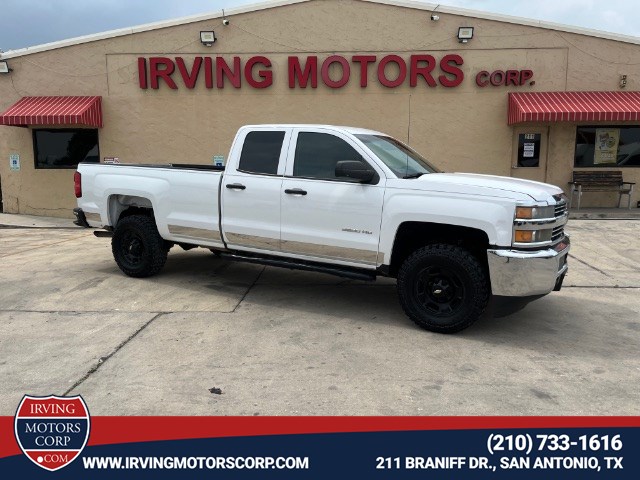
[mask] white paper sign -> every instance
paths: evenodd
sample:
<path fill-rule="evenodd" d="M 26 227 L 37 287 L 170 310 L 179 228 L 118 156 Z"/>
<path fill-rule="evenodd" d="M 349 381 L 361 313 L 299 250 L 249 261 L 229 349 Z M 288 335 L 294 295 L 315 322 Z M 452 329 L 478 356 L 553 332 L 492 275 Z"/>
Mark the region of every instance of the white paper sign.
<path fill-rule="evenodd" d="M 19 171 L 20 169 L 20 158 L 19 154 L 10 154 L 9 157 L 10 169 L 14 171 Z"/>

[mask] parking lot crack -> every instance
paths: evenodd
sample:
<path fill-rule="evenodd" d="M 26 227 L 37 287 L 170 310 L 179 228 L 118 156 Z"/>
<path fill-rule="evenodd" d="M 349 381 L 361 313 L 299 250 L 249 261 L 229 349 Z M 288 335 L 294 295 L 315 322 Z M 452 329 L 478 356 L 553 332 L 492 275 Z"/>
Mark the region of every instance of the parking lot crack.
<path fill-rule="evenodd" d="M 602 274 L 606 276 L 611 278 L 611 275 L 604 271 L 592 265 L 591 265 L 585 261 L 578 258 L 571 254 L 568 254 L 569 257 L 582 264 L 597 271 Z"/>
<path fill-rule="evenodd" d="M 42 230 L 76 230 L 80 231 L 82 228 L 75 226 L 37 226 L 15 225 L 0 225 L 0 229 L 10 229 L 14 230 L 19 229 Z"/>
<path fill-rule="evenodd" d="M 616 285 L 610 286 L 588 285 L 567 285 L 562 287 L 565 288 L 575 288 L 596 289 L 640 289 L 640 286 L 622 286 Z"/>
<path fill-rule="evenodd" d="M 155 315 L 123 341 L 113 350 L 108 354 L 106 356 L 100 357 L 96 365 L 95 365 L 78 380 L 67 390 L 62 395 L 66 396 L 78 387 L 92 375 L 113 356 L 132 340 L 154 321 L 169 312 L 160 312 Z"/>
<path fill-rule="evenodd" d="M 235 312 L 240 305 L 244 300 L 248 294 L 256 284 L 259 280 L 266 268 L 266 266 L 262 268 L 262 269 L 240 299 L 231 312 L 231 313 L 235 313 Z"/>
<path fill-rule="evenodd" d="M 46 245 L 41 245 L 23 250 L 16 251 L 11 253 L 0 255 L 0 258 L 5 258 L 10 256 L 17 255 L 35 250 L 40 249 L 47 248 L 53 245 L 58 245 L 64 243 L 69 242 L 83 238 L 83 236 L 74 236 L 74 237 L 59 241 L 45 244 Z"/>

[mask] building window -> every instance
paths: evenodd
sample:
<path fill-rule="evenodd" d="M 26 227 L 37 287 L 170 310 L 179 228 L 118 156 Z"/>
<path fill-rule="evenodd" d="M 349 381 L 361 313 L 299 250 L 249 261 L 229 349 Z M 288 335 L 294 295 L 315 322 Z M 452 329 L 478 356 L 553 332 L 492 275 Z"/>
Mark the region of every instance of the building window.
<path fill-rule="evenodd" d="M 640 126 L 601 126 L 585 127 L 577 127 L 574 167 L 640 167 Z"/>
<path fill-rule="evenodd" d="M 100 159 L 98 140 L 98 129 L 38 129 L 33 131 L 35 168 L 45 169 L 74 168 L 81 162 L 91 162 L 98 163 Z"/>
<path fill-rule="evenodd" d="M 335 172 L 336 162 L 344 160 L 363 160 L 361 155 L 345 141 L 333 135 L 321 133 L 303 132 L 298 134 L 295 156 L 293 176 L 300 177 L 335 180 L 337 179 Z M 340 178 L 343 181 L 349 181 L 348 179 Z"/>
<path fill-rule="evenodd" d="M 247 134 L 245 138 L 240 158 L 238 170 L 251 173 L 273 175 L 277 174 L 277 171 L 285 133 L 284 131 L 255 131 Z"/>

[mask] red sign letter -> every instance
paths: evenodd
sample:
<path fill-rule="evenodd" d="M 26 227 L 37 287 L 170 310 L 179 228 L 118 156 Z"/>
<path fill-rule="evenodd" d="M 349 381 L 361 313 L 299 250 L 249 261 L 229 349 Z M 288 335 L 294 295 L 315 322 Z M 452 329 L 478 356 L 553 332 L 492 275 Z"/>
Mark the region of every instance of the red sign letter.
<path fill-rule="evenodd" d="M 435 58 L 430 55 L 411 55 L 410 60 L 410 87 L 417 87 L 417 79 L 419 75 L 423 77 L 427 84 L 431 87 L 435 87 L 437 86 L 436 82 L 432 76 L 431 73 L 435 67 L 436 63 Z M 428 64 L 423 67 L 419 67 L 419 62 L 425 62 Z"/>
<path fill-rule="evenodd" d="M 524 85 L 527 81 L 533 77 L 533 71 L 531 70 L 522 70 L 520 76 L 520 85 Z"/>
<path fill-rule="evenodd" d="M 439 75 L 439 81 L 442 86 L 447 87 L 456 87 L 463 81 L 464 75 L 463 71 L 457 67 L 462 65 L 463 61 L 462 57 L 456 54 L 450 54 L 443 57 L 440 62 L 440 69 L 444 72 L 453 76 L 452 80 L 445 75 Z M 456 66 L 451 65 L 453 62 Z"/>
<path fill-rule="evenodd" d="M 323 63 L 321 70 L 321 76 L 324 83 L 329 87 L 334 89 L 343 87 L 349 80 L 350 76 L 350 65 L 344 57 L 336 55 L 329 56 Z M 340 79 L 336 81 L 332 80 L 329 74 L 330 65 L 334 63 L 340 63 L 342 67 L 342 73 Z"/>
<path fill-rule="evenodd" d="M 357 55 L 352 57 L 352 62 L 361 64 L 361 71 L 360 86 L 363 88 L 367 86 L 368 80 L 368 63 L 375 63 L 376 59 L 376 56 L 370 55 Z"/>
<path fill-rule="evenodd" d="M 213 63 L 211 57 L 205 57 L 204 60 L 205 82 L 205 86 L 208 90 L 213 88 Z"/>
<path fill-rule="evenodd" d="M 488 79 L 489 75 L 489 72 L 483 70 L 483 71 L 478 72 L 476 76 L 476 84 L 480 87 L 484 87 L 489 83 Z"/>
<path fill-rule="evenodd" d="M 195 57 L 194 62 L 191 69 L 191 72 L 188 72 L 184 61 L 182 57 L 176 57 L 176 62 L 184 83 L 187 88 L 193 89 L 196 83 L 199 74 L 202 61 L 202 57 Z"/>
<path fill-rule="evenodd" d="M 231 69 L 222 57 L 216 57 L 216 68 L 217 88 L 224 88 L 224 76 L 228 79 L 234 88 L 241 88 L 241 65 L 240 58 L 236 56 L 234 58 L 233 71 Z"/>
<path fill-rule="evenodd" d="M 289 56 L 288 59 L 288 66 L 289 88 L 295 88 L 296 80 L 301 88 L 306 88 L 310 76 L 311 78 L 311 88 L 317 88 L 317 56 L 309 56 L 306 61 L 304 69 L 301 68 L 298 57 Z"/>
<path fill-rule="evenodd" d="M 171 76 L 175 69 L 174 63 L 171 59 L 164 57 L 149 57 L 150 69 L 150 84 L 152 89 L 158 89 L 159 85 L 158 78 L 162 78 L 171 89 L 177 89 L 177 87 Z M 165 69 L 158 69 L 159 65 L 164 65 Z"/>
<path fill-rule="evenodd" d="M 389 88 L 394 88 L 402 84 L 406 78 L 407 68 L 403 59 L 397 55 L 388 55 L 383 57 L 378 66 L 378 79 L 381 84 Z M 391 62 L 398 64 L 399 73 L 398 76 L 395 80 L 390 80 L 386 77 L 385 72 L 386 65 Z"/>
<path fill-rule="evenodd" d="M 139 57 L 138 60 L 139 85 L 141 89 L 147 89 L 148 87 L 147 82 L 146 59 L 142 57 Z"/>
<path fill-rule="evenodd" d="M 511 84 L 515 86 L 519 85 L 519 81 L 520 73 L 518 70 L 507 70 L 506 72 L 506 76 L 505 85 L 508 86 Z"/>
<path fill-rule="evenodd" d="M 490 82 L 493 86 L 497 86 L 504 85 L 505 79 L 505 72 L 501 70 L 497 70 L 493 72 L 492 72 L 490 76 Z"/>
<path fill-rule="evenodd" d="M 263 56 L 254 56 L 249 59 L 245 65 L 244 71 L 246 80 L 249 85 L 255 88 L 265 88 L 272 85 L 272 81 L 273 73 L 269 70 L 258 70 L 258 76 L 263 79 L 259 81 L 253 78 L 253 66 L 256 64 L 261 64 L 267 68 L 271 67 L 271 63 L 269 59 Z"/>

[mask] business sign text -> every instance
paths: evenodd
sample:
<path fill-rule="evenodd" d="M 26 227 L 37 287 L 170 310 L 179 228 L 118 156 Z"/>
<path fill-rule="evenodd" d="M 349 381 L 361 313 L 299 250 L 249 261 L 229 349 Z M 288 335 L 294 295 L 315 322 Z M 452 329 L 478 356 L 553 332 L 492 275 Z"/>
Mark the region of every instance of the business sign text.
<path fill-rule="evenodd" d="M 317 88 L 321 85 L 334 89 L 340 89 L 354 81 L 363 89 L 375 82 L 387 88 L 395 88 L 407 85 L 412 88 L 457 87 L 463 82 L 465 75 L 462 69 L 465 60 L 458 54 L 446 54 L 439 58 L 429 54 L 414 54 L 406 57 L 391 54 L 383 56 L 369 55 L 354 55 L 350 57 L 332 55 L 322 58 L 315 56 L 288 56 L 285 75 L 290 89 Z M 141 89 L 158 89 L 162 84 L 171 89 L 187 88 L 192 89 L 203 83 L 206 89 L 241 88 L 245 86 L 256 89 L 263 89 L 272 86 L 274 82 L 273 62 L 266 56 L 252 56 L 245 60 L 238 56 L 228 57 L 196 56 L 188 60 L 181 56 L 173 57 L 138 57 L 138 82 Z M 490 72 L 483 70 L 475 74 L 476 83 L 479 87 L 492 86 L 519 86 L 528 83 L 534 74 L 531 70 L 499 69 Z"/>

